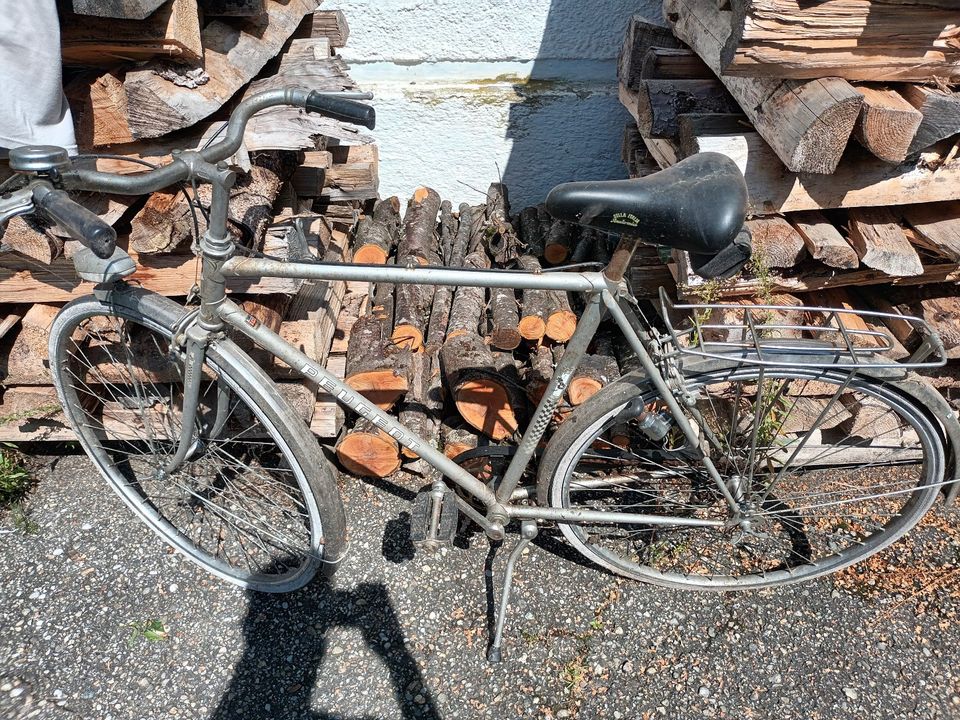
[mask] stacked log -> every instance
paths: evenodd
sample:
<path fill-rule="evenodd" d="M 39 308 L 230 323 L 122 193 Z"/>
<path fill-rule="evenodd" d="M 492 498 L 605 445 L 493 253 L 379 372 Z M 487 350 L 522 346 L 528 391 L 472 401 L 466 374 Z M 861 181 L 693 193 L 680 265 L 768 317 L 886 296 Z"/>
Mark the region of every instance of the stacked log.
<path fill-rule="evenodd" d="M 960 354 L 960 346 L 950 325 L 960 307 L 954 284 L 960 277 L 960 96 L 953 87 L 960 81 L 960 62 L 955 9 L 937 1 L 906 5 L 882 0 L 826 0 L 811 7 L 796 0 L 663 0 L 663 18 L 638 15 L 631 20 L 620 58 L 620 100 L 635 118 L 624 134 L 623 156 L 632 177 L 644 176 L 700 152 L 720 152 L 734 159 L 746 178 L 754 258 L 739 276 L 725 281 L 705 281 L 693 274 L 686 253 L 674 252 L 670 268 L 681 296 L 750 304 L 819 305 L 917 315 L 942 329 L 948 352 Z M 909 355 L 920 341 L 911 327 L 894 319 L 886 322 L 897 359 Z M 842 317 L 852 326 L 870 322 L 849 313 Z"/>
<path fill-rule="evenodd" d="M 60 3 L 66 89 L 76 126 L 82 162 L 109 172 L 138 173 L 148 164 L 165 165 L 174 150 L 199 148 L 218 139 L 234 105 L 256 92 L 285 85 L 327 91 L 357 90 L 336 50 L 346 43 L 350 31 L 341 11 L 319 11 L 315 0 L 76 0 Z M 242 151 L 230 160 L 240 175 L 231 195 L 228 226 L 242 253 L 283 257 L 350 261 L 354 223 L 366 211 L 372 211 L 366 229 L 373 223 L 379 228 L 399 219 L 399 203 L 385 201 L 372 213 L 378 187 L 378 152 L 371 138 L 349 125 L 291 108 L 277 108 L 255 117 L 248 126 Z M 92 292 L 92 285 L 77 278 L 70 258 L 76 246 L 60 229 L 34 217 L 10 220 L 0 243 L 0 360 L 5 389 L 0 400 L 0 440 L 68 440 L 71 435 L 58 411 L 33 423 L 29 403 L 41 408 L 56 401 L 44 363 L 48 323 L 63 302 Z M 132 282 L 183 302 L 197 279 L 196 241 L 205 230 L 211 188 L 201 184 L 198 188 L 172 187 L 142 198 L 86 195 L 75 198 L 117 229 L 119 243 L 138 264 Z M 345 351 L 328 358 L 344 300 L 349 298 L 347 284 L 282 279 L 228 280 L 228 290 L 251 314 L 342 376 L 345 371 Z M 300 380 L 283 364 L 243 343 L 280 383 L 317 435 L 334 438 L 344 420 L 330 398 Z"/>
<path fill-rule="evenodd" d="M 579 303 L 559 292 L 467 287 L 432 287 L 413 286 L 375 287 L 371 296 L 347 306 L 356 307 L 360 317 L 354 321 L 346 345 L 347 381 L 372 401 L 399 414 L 401 422 L 453 459 L 478 447 L 515 441 L 546 387 L 568 341 L 577 327 Z M 461 205 L 457 211 L 428 188 L 416 189 L 400 223 L 394 211 L 377 204 L 370 217 L 360 221 L 355 243 L 367 248 L 371 234 L 377 235 L 376 247 L 393 249 L 386 261 L 412 267 L 442 263 L 446 267 L 477 269 L 521 269 L 538 273 L 553 263 L 546 255 L 551 239 L 564 238 L 564 264 L 585 262 L 598 269 L 608 260 L 613 239 L 588 229 L 552 220 L 541 208 L 529 207 L 512 214 L 506 187 L 494 183 L 483 206 Z M 383 477 L 401 468 L 428 479 L 431 469 L 411 452 L 402 449 L 363 420 L 353 418 L 336 448 L 343 467 L 356 474 Z M 622 374 L 612 334 L 599 333 L 554 420 L 559 423 L 576 404 L 581 404 Z M 378 382 L 357 382 L 359 369 L 376 368 Z M 388 317 L 401 302 L 416 310 Z M 390 390 L 375 395 L 373 385 Z M 373 230 L 384 226 L 386 237 Z M 391 217 L 385 225 L 378 218 Z"/>

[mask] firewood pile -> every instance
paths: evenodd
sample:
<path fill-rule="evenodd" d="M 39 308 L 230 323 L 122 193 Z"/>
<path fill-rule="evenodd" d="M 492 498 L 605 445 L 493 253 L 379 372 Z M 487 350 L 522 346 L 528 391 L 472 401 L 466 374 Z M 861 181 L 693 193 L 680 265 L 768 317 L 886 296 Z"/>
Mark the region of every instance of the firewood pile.
<path fill-rule="evenodd" d="M 676 252 L 670 265 L 682 297 L 751 304 L 818 305 L 919 315 L 941 334 L 951 357 L 960 357 L 960 302 L 956 287 L 960 270 L 960 94 L 951 88 L 960 82 L 960 48 L 954 3 L 830 0 L 812 6 L 792 0 L 663 0 L 663 20 L 638 15 L 631 19 L 619 63 L 621 101 L 637 121 L 626 128 L 623 152 L 632 176 L 643 176 L 698 152 L 717 151 L 735 159 L 747 181 L 754 258 L 741 275 L 725 281 L 703 281 L 690 271 L 686 254 Z M 919 341 L 908 324 L 892 320 L 887 328 L 901 346 L 897 353 L 907 357 Z"/>
<path fill-rule="evenodd" d="M 398 414 L 402 422 L 453 458 L 475 447 L 509 441 L 521 433 L 550 380 L 567 343 L 575 331 L 582 308 L 579 296 L 555 291 L 382 285 L 358 285 L 347 295 L 341 325 L 343 336 L 334 340 L 333 356 L 343 353 L 345 381 L 374 404 Z M 410 266 L 443 264 L 455 268 L 548 270 L 552 267 L 595 263 L 598 269 L 608 261 L 618 238 L 551 219 L 542 208 L 530 207 L 512 215 L 505 186 L 494 183 L 481 206 L 460 205 L 457 210 L 430 188 L 418 188 L 403 212 L 396 197 L 377 202 L 371 214 L 360 221 L 353 245 L 353 257 L 362 261 Z M 348 419 L 347 430 L 338 440 L 335 451 L 343 467 L 359 476 L 387 477 L 402 467 L 425 476 L 429 470 L 422 460 L 407 454 L 389 435 L 361 419 Z M 572 408 L 587 400 L 638 362 L 607 328 L 600 329 L 582 365 L 571 380 L 554 422 L 560 423 Z M 652 296 L 669 278 L 654 249 L 638 254 L 633 267 L 640 296 Z"/>
<path fill-rule="evenodd" d="M 319 11 L 314 0 L 65 0 L 60 3 L 65 88 L 72 109 L 81 154 L 104 153 L 110 157 L 77 160 L 110 172 L 133 173 L 144 170 L 143 163 L 166 164 L 175 149 L 200 148 L 219 137 L 232 108 L 241 100 L 263 90 L 290 86 L 323 91 L 357 90 L 336 50 L 346 44 L 350 31 L 341 11 Z M 274 108 L 252 118 L 241 150 L 230 162 L 242 171 L 231 197 L 230 226 L 241 252 L 286 257 L 294 251 L 333 261 L 350 260 L 349 234 L 366 204 L 378 196 L 378 154 L 373 139 L 351 126 L 292 108 Z M 0 368 L 4 389 L 0 405 L 0 441 L 70 439 L 45 367 L 48 328 L 60 305 L 93 289 L 75 275 L 70 257 L 74 248 L 64 232 L 30 216 L 12 219 L 0 240 Z M 171 187 L 147 197 L 84 196 L 75 198 L 117 228 L 120 243 L 139 264 L 131 282 L 182 301 L 193 289 L 200 269 L 193 245 L 205 228 L 210 188 Z M 253 315 L 319 360 L 327 358 L 346 285 L 282 279 L 229 281 L 229 290 Z M 317 388 L 300 382 L 280 363 L 261 358 L 318 436 L 331 437 L 337 432 L 337 415 L 328 398 L 317 397 Z"/>

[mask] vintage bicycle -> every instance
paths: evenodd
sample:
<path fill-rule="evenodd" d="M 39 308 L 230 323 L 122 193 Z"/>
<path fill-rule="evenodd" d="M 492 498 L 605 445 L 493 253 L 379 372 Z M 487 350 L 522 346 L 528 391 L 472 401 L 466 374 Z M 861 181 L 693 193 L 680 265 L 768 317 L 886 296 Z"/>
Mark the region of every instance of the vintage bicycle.
<path fill-rule="evenodd" d="M 64 412 L 88 456 L 129 508 L 164 540 L 210 573 L 256 591 L 285 592 L 304 586 L 319 570 L 333 571 L 347 553 L 346 522 L 333 468 L 309 430 L 262 370 L 226 334 L 238 331 L 410 449 L 438 472 L 423 497 L 420 532 L 428 547 L 452 541 L 459 517 L 467 517 L 496 542 L 517 526 L 520 539 L 508 558 L 490 659 L 499 659 L 513 573 L 522 551 L 544 526 L 553 526 L 591 562 L 616 574 L 673 588 L 725 590 L 781 586 L 834 572 L 879 551 L 910 530 L 943 492 L 951 502 L 958 488 L 955 457 L 960 427 L 946 402 L 912 372 L 946 362 L 938 337 L 920 319 L 896 316 L 914 327 L 922 342 L 907 361 L 893 362 L 889 336 L 850 321 L 854 311 L 765 305 L 733 306 L 739 318 L 719 323 L 716 305 L 674 305 L 663 295 L 659 321 L 641 310 L 624 276 L 639 242 L 687 250 L 704 275 L 730 274 L 747 262 L 750 241 L 743 233 L 747 190 L 738 168 L 724 155 L 702 154 L 639 180 L 563 184 L 550 192 L 546 205 L 554 217 L 622 235 L 610 263 L 600 270 L 560 269 L 549 272 L 340 264 L 264 257 L 236 245 L 228 227 L 228 198 L 236 175 L 224 161 L 240 148 L 246 122 L 256 111 L 287 104 L 373 129 L 375 110 L 347 97 L 290 89 L 262 93 L 237 105 L 221 140 L 199 151 L 180 151 L 168 165 L 125 177 L 82 168 L 58 147 L 24 147 L 10 152 L 10 167 L 17 172 L 0 201 L 0 219 L 37 211 L 50 217 L 84 246 L 72 256 L 79 276 L 97 284 L 93 294 L 66 304 L 50 327 L 50 369 Z M 225 293 L 225 279 L 265 277 L 556 290 L 584 294 L 585 311 L 528 426 L 494 478 L 479 477 L 407 428 L 241 309 Z M 208 228 L 198 245 L 202 263 L 198 305 L 188 307 L 123 281 L 136 268 L 109 226 L 70 199 L 67 190 L 140 195 L 182 182 L 211 184 Z M 540 445 L 562 395 L 602 320 L 614 324 L 636 356 L 638 367 L 575 409 L 541 451 Z M 878 324 L 883 313 L 860 313 Z"/>

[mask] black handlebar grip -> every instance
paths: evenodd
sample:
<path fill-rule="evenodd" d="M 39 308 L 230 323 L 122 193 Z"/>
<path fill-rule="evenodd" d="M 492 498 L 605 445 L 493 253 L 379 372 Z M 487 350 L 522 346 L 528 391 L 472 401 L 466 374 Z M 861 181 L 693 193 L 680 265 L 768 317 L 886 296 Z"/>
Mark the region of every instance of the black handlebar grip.
<path fill-rule="evenodd" d="M 337 120 L 366 127 L 371 130 L 375 129 L 376 123 L 376 113 L 374 107 L 355 101 L 324 94 L 314 91 L 309 94 L 305 106 L 309 112 L 317 112 Z"/>
<path fill-rule="evenodd" d="M 43 185 L 39 185 L 34 188 L 34 203 L 47 216 L 68 232 L 70 236 L 87 247 L 102 259 L 110 258 L 115 251 L 117 238 L 115 230 L 95 214 L 73 201 L 66 192 L 52 189 Z"/>

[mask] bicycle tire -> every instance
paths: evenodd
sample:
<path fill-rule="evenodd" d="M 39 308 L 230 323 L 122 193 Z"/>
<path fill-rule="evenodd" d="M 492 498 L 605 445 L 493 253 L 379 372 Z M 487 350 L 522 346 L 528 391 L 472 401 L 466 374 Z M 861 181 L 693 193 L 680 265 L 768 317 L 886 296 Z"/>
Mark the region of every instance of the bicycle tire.
<path fill-rule="evenodd" d="M 719 551 L 708 559 L 710 546 L 699 539 L 711 533 L 733 546 L 735 529 L 711 530 L 631 525 L 629 533 L 617 539 L 623 554 L 611 551 L 615 530 L 604 535 L 585 524 L 560 524 L 563 535 L 581 554 L 610 571 L 645 582 L 672 588 L 723 590 L 774 587 L 812 579 L 849 566 L 888 546 L 910 530 L 936 500 L 945 464 L 944 440 L 935 421 L 892 382 L 854 376 L 847 387 L 853 403 L 842 407 L 867 407 L 870 414 L 882 407 L 895 414 L 872 416 L 889 428 L 869 442 L 842 445 L 844 451 L 856 450 L 869 457 L 876 440 L 896 431 L 903 437 L 916 437 L 915 447 L 888 450 L 896 465 L 866 465 L 857 471 L 865 481 L 871 469 L 897 467 L 896 475 L 904 475 L 906 467 L 919 467 L 915 478 L 904 476 L 901 488 L 888 490 L 876 497 L 865 494 L 845 500 L 841 490 L 831 489 L 806 506 L 799 500 L 801 488 L 822 481 L 824 489 L 832 487 L 826 467 L 831 455 L 814 455 L 810 442 L 789 444 L 779 436 L 800 401 L 788 399 L 789 409 L 764 450 L 769 452 L 767 471 L 776 482 L 783 464 L 790 465 L 792 452 L 805 452 L 810 465 L 798 483 L 798 467 L 789 467 L 792 486 L 778 480 L 787 490 L 774 489 L 769 479 L 758 516 L 767 528 L 764 543 L 773 546 L 777 533 L 783 537 L 781 555 L 765 563 L 761 557 L 750 559 L 759 565 L 751 572 L 720 572 Z M 623 433 L 623 424 L 658 402 L 659 395 L 645 379 L 635 374 L 606 389 L 579 408 L 564 422 L 546 449 L 539 473 L 539 500 L 554 507 L 607 509 L 596 504 L 631 505 L 630 511 L 674 517 L 719 517 L 720 492 L 680 463 L 689 461 L 678 452 L 663 455 L 647 437 L 631 433 L 628 453 L 642 459 L 630 461 L 646 469 L 634 487 L 599 468 L 601 463 L 609 464 L 611 453 L 602 449 L 614 426 Z M 841 370 L 767 369 L 714 360 L 685 375 L 686 384 L 702 397 L 705 388 L 754 387 L 762 416 L 768 403 L 763 378 L 821 384 L 821 394 L 828 387 L 836 391 L 850 374 Z M 827 428 L 835 419 L 828 408 L 817 431 L 818 443 L 843 432 L 866 432 L 848 417 Z M 753 476 L 743 482 L 744 468 L 735 461 L 738 450 L 728 441 L 726 457 L 717 463 L 725 479 L 737 477 L 752 490 Z M 814 559 L 816 532 L 855 535 L 842 550 L 825 545 L 830 552 Z M 849 509 L 857 502 L 870 503 L 877 520 L 857 512 L 831 526 L 827 511 L 832 506 Z M 744 418 L 735 408 L 746 402 L 736 395 L 729 425 L 739 434 Z M 714 420 L 724 416 L 712 400 Z M 859 527 L 878 526 L 859 537 Z M 893 428 L 896 417 L 908 428 Z M 836 487 L 853 477 L 848 472 Z M 689 470 L 689 477 L 681 482 L 678 478 Z M 593 472 L 599 479 L 589 479 L 586 472 Z M 770 407 L 781 401 L 770 398 Z M 879 526 L 878 519 L 891 518 Z M 841 392 L 838 404 L 847 397 Z"/>
<path fill-rule="evenodd" d="M 302 419 L 291 408 L 268 377 L 232 340 L 218 339 L 208 345 L 203 400 L 213 398 L 203 417 L 209 431 L 218 402 L 227 410 L 223 425 L 214 438 L 199 436 L 191 457 L 175 472 L 165 477 L 164 463 L 178 445 L 177 381 L 182 367 L 171 339 L 187 310 L 163 296 L 126 286 L 111 291 L 106 302 L 89 295 L 67 304 L 52 322 L 49 346 L 52 375 L 64 412 L 88 456 L 129 509 L 170 545 L 214 575 L 244 588 L 265 592 L 287 592 L 306 585 L 321 567 L 330 574 L 345 550 L 345 515 L 333 471 Z"/>

